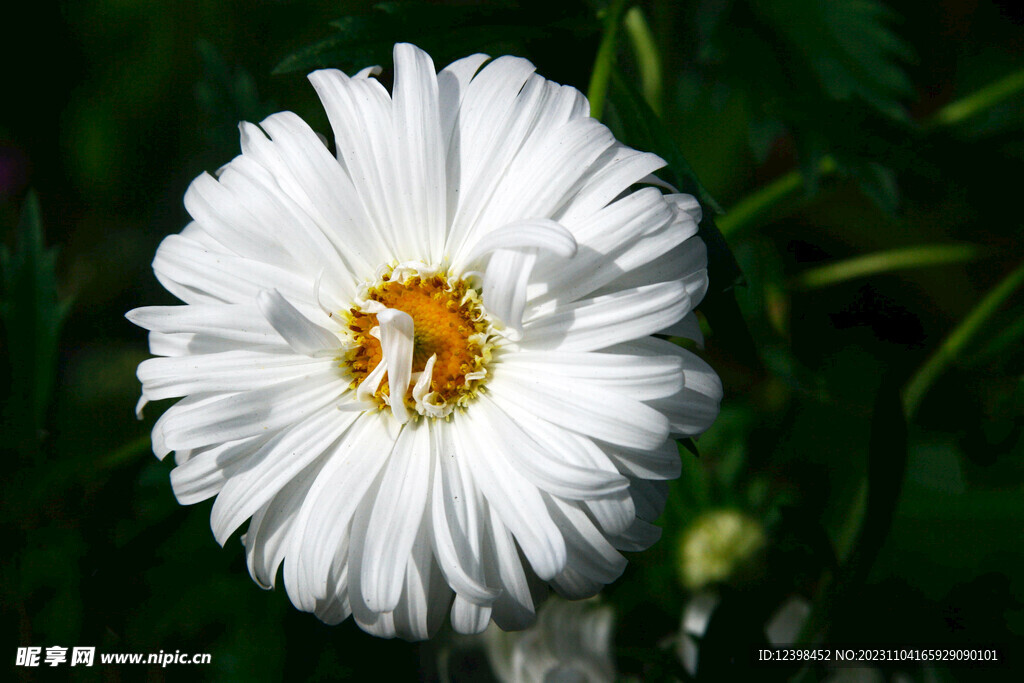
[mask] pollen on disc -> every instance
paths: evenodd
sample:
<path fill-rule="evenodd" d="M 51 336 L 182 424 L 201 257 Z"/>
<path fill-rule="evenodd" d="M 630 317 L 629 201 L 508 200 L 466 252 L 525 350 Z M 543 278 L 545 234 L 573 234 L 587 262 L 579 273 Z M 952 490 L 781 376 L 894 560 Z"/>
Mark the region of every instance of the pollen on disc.
<path fill-rule="evenodd" d="M 489 325 L 476 292 L 460 279 L 445 277 L 442 273 L 429 276 L 413 276 L 400 281 L 385 275 L 379 283 L 368 289 L 366 299 L 409 314 L 414 322 L 413 373 L 422 372 L 431 356 L 435 357 L 430 387 L 434 403 L 448 407 L 464 406 L 475 393 L 480 383 L 479 376 L 489 357 L 491 345 L 487 342 Z M 382 360 L 380 341 L 369 333 L 379 324 L 375 314 L 353 307 L 349 312 L 349 329 L 355 344 L 345 361 L 354 379 L 353 385 L 358 386 Z M 390 395 L 386 378 L 375 393 L 378 397 Z M 411 398 L 411 387 L 407 401 Z"/>

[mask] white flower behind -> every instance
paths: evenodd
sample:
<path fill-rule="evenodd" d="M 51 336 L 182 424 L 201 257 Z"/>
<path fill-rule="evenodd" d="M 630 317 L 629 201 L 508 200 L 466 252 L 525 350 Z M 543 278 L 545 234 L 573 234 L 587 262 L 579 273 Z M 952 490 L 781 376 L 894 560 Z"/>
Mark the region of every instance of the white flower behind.
<path fill-rule="evenodd" d="M 540 607 L 537 623 L 529 629 L 518 633 L 505 633 L 492 626 L 484 635 L 487 657 L 496 678 L 503 683 L 611 683 L 616 680 L 617 674 L 613 656 L 614 612 L 610 606 L 601 604 L 595 599 L 585 601 L 569 602 L 554 598 Z"/>
<path fill-rule="evenodd" d="M 459 633 L 481 633 L 491 620 L 506 630 L 529 626 L 547 584 L 568 598 L 586 598 L 620 575 L 626 562 L 619 551 L 644 550 L 660 536 L 655 520 L 681 464 L 672 435 L 697 435 L 717 416 L 722 387 L 713 370 L 696 356 L 651 334 L 700 335 L 692 310 L 707 290 L 706 252 L 695 230 L 701 213 L 693 197 L 646 187 L 629 191 L 664 164 L 658 157 L 622 146 L 589 112 L 579 91 L 544 80 L 524 59 L 472 55 L 436 73 L 428 55 L 409 44 L 395 46 L 395 83 L 390 95 L 368 69 L 353 77 L 328 69 L 310 75 L 333 127 L 336 157 L 299 117 L 287 111 L 241 127 L 243 152 L 214 176 L 199 175 L 184 196 L 193 223 L 163 241 L 153 263 L 157 278 L 186 305 L 138 308 L 127 317 L 150 332 L 151 358 L 138 367 L 145 401 L 181 397 L 153 427 L 154 453 L 176 452 L 171 484 L 181 504 L 216 498 L 210 520 L 221 544 L 243 525 L 250 573 L 261 586 L 272 587 L 281 568 L 291 602 L 332 624 L 352 615 L 362 628 L 377 635 L 427 639 L 448 614 Z"/>

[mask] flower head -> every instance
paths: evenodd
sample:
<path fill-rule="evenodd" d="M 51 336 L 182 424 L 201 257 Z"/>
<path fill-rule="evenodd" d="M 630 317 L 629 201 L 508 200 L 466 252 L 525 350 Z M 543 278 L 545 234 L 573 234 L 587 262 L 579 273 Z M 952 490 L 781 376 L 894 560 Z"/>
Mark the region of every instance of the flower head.
<path fill-rule="evenodd" d="M 594 683 L 610 683 L 616 679 L 617 673 L 612 652 L 615 615 L 613 609 L 595 599 L 584 601 L 570 602 L 558 599 L 549 600 L 539 610 L 537 623 L 529 629 L 518 633 L 504 633 L 491 626 L 484 635 L 488 660 L 497 679 L 505 683 L 544 683 L 548 681 L 576 681 Z"/>
<path fill-rule="evenodd" d="M 708 511 L 693 520 L 681 539 L 678 549 L 679 568 L 684 585 L 689 589 L 695 591 L 717 582 L 727 580 L 753 560 L 759 551 L 763 549 L 766 540 L 764 530 L 760 522 L 740 510 L 726 508 Z"/>
<path fill-rule="evenodd" d="M 395 81 L 391 94 L 366 70 L 352 77 L 331 69 L 309 75 L 333 125 L 335 155 L 299 117 L 287 111 L 241 127 L 242 153 L 217 173 L 196 177 L 184 198 L 194 222 L 162 242 L 153 265 L 157 278 L 185 305 L 136 308 L 127 317 L 149 331 L 154 358 L 141 363 L 142 401 L 181 397 L 153 427 L 154 452 L 161 458 L 174 450 L 173 490 L 184 505 L 216 496 L 210 523 L 221 544 L 248 519 L 243 538 L 253 579 L 272 587 L 281 568 L 291 602 L 333 624 L 352 615 L 363 629 L 379 635 L 426 639 L 449 614 L 457 632 L 481 632 L 491 620 L 507 630 L 530 625 L 546 583 L 568 598 L 588 597 L 619 576 L 626 564 L 620 550 L 641 550 L 656 540 L 666 480 L 678 475 L 680 464 L 670 433 L 693 435 L 705 430 L 717 414 L 722 389 L 715 373 L 696 356 L 651 334 L 700 335 L 692 310 L 706 291 L 706 254 L 695 228 L 701 212 L 694 198 L 649 187 L 629 191 L 664 163 L 657 157 L 622 146 L 589 112 L 579 91 L 544 80 L 523 58 L 469 56 L 436 73 L 429 56 L 409 44 L 395 46 Z"/>

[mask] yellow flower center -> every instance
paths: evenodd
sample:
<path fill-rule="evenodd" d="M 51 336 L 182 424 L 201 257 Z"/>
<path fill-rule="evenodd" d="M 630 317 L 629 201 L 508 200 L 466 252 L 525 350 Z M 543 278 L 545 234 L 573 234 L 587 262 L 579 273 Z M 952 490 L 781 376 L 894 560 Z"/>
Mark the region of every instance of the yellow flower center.
<path fill-rule="evenodd" d="M 379 283 L 365 290 L 364 303 L 348 310 L 348 330 L 352 336 L 353 348 L 346 356 L 345 363 L 353 378 L 353 388 L 358 387 L 383 359 L 380 340 L 369 333 L 378 325 L 377 315 L 368 311 L 381 306 L 406 312 L 414 321 L 412 373 L 423 373 L 429 358 L 435 357 L 429 388 L 428 402 L 446 416 L 457 406 L 465 407 L 481 387 L 493 346 L 489 322 L 481 304 L 478 292 L 461 279 L 448 277 L 444 274 L 415 275 L 399 280 L 393 271 L 384 274 Z M 384 396 L 390 397 L 387 373 L 374 395 L 382 406 Z M 412 408 L 414 404 L 412 383 L 406 393 L 405 401 Z"/>

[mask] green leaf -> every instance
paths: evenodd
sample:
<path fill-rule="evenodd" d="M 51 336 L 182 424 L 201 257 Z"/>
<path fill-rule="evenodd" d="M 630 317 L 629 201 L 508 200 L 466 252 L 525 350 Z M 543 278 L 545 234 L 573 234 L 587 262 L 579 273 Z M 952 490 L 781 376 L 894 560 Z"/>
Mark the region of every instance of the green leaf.
<path fill-rule="evenodd" d="M 613 0 L 611 4 L 605 11 L 603 35 L 599 46 L 587 92 L 591 116 L 598 119 L 602 118 L 604 104 L 609 82 L 615 63 L 618 31 L 625 5 L 625 0 Z"/>
<path fill-rule="evenodd" d="M 632 48 L 641 82 L 641 88 L 646 102 L 660 115 L 662 110 L 662 94 L 663 84 L 661 56 L 653 34 L 641 8 L 635 5 L 624 14 L 623 23 Z"/>
<path fill-rule="evenodd" d="M 274 70 L 275 74 L 303 72 L 318 68 L 335 67 L 351 71 L 371 65 L 390 65 L 393 46 L 396 42 L 412 42 L 427 51 L 439 65 L 478 51 L 499 53 L 521 52 L 523 44 L 532 39 L 556 39 L 559 34 L 574 35 L 599 28 L 593 16 L 580 14 L 577 6 L 548 6 L 542 15 L 511 3 L 445 5 L 416 1 L 379 3 L 366 13 L 349 15 L 330 22 L 337 33 L 298 50 L 281 60 Z"/>
<path fill-rule="evenodd" d="M 997 331 L 993 337 L 985 342 L 977 351 L 965 360 L 965 365 L 973 367 L 999 360 L 1009 359 L 1013 357 L 1014 353 L 1021 351 L 1024 347 L 1021 343 L 1024 338 L 1024 313 L 1017 313 L 1014 319 Z"/>
<path fill-rule="evenodd" d="M 265 101 L 260 98 L 255 80 L 249 72 L 241 68 L 231 66 L 213 44 L 200 38 L 195 45 L 202 65 L 203 77 L 196 85 L 195 90 L 200 112 L 206 120 L 204 129 L 210 154 L 219 149 L 217 157 L 227 156 L 238 148 L 238 121 L 257 122 L 279 109 L 273 102 Z"/>
<path fill-rule="evenodd" d="M 853 178 L 864 192 L 882 208 L 891 211 L 895 204 L 895 185 L 891 170 L 879 164 L 861 159 L 850 149 L 841 150 L 838 162 L 836 157 L 824 155 L 830 135 L 815 134 L 813 144 L 807 140 L 805 130 L 801 135 L 801 170 L 787 173 L 738 201 L 718 220 L 722 234 L 734 240 L 748 231 L 786 215 L 816 192 L 818 182 L 839 172 Z M 1024 70 L 1011 74 L 949 104 L 923 124 L 925 129 L 960 125 L 991 110 L 1024 90 Z M 842 116 L 818 116 L 832 122 L 830 126 L 837 131 L 858 130 L 862 135 L 850 136 L 846 146 L 871 144 L 871 148 L 889 154 L 900 147 L 895 140 L 910 141 L 910 147 L 919 144 L 919 134 L 914 128 L 899 126 L 889 132 L 890 143 L 883 142 L 874 135 L 864 135 L 864 121 L 847 120 Z"/>
<path fill-rule="evenodd" d="M 809 67 L 825 95 L 831 99 L 842 101 L 860 99 L 892 118 L 907 118 L 899 99 L 913 96 L 914 90 L 901 64 L 912 57 L 909 48 L 889 27 L 894 18 L 892 11 L 874 0 L 752 0 L 753 11 L 781 37 L 784 52 Z"/>
<path fill-rule="evenodd" d="M 1024 263 L 1022 263 L 985 296 L 979 303 L 949 335 L 920 369 L 913 376 L 904 389 L 903 396 L 905 410 L 909 416 L 914 415 L 921 402 L 936 379 L 944 373 L 946 369 L 958 359 L 962 351 L 978 334 L 985 325 L 1017 289 L 1024 285 Z"/>
<path fill-rule="evenodd" d="M 17 232 L 15 252 L 10 252 L 6 246 L 0 248 L 0 264 L 3 280 L 3 299 L 0 308 L 6 329 L 8 354 L 12 369 L 12 396 L 7 417 L 13 433 L 19 434 L 18 441 L 22 448 L 32 448 L 41 436 L 56 372 L 59 332 L 70 306 L 70 300 L 59 301 L 55 271 L 56 249 L 45 249 L 39 202 L 34 192 L 30 192 L 25 200 Z"/>
<path fill-rule="evenodd" d="M 906 247 L 868 254 L 807 270 L 797 278 L 795 284 L 799 287 L 812 289 L 830 286 L 856 278 L 906 269 L 960 263 L 973 260 L 979 257 L 982 251 L 979 247 L 967 244 L 940 245 L 936 244 Z"/>
<path fill-rule="evenodd" d="M 331 26 L 339 32 L 296 51 L 281 60 L 273 70 L 273 74 L 282 74 L 332 66 L 338 66 L 348 70 L 364 65 L 387 63 L 390 58 L 391 46 L 387 38 L 387 25 L 384 17 L 372 16 L 349 16 L 330 22 Z"/>
<path fill-rule="evenodd" d="M 750 103 L 751 133 L 748 137 L 754 157 L 759 157 L 787 130 L 796 142 L 806 194 L 813 195 L 824 172 L 823 163 L 828 157 L 836 170 L 855 181 L 867 196 L 890 213 L 897 204 L 895 176 L 891 169 L 898 168 L 901 143 L 910 137 L 910 121 L 902 102 L 915 94 L 903 65 L 912 57 L 908 48 L 891 28 L 896 17 L 877 0 L 706 0 L 698 5 L 697 23 L 701 41 L 696 68 L 705 79 L 723 82 L 742 93 L 743 98 Z"/>
<path fill-rule="evenodd" d="M 1009 74 L 1003 78 L 991 83 L 968 96 L 957 100 L 939 110 L 928 122 L 928 126 L 954 126 L 974 117 L 979 114 L 1024 91 L 1024 68 Z"/>

